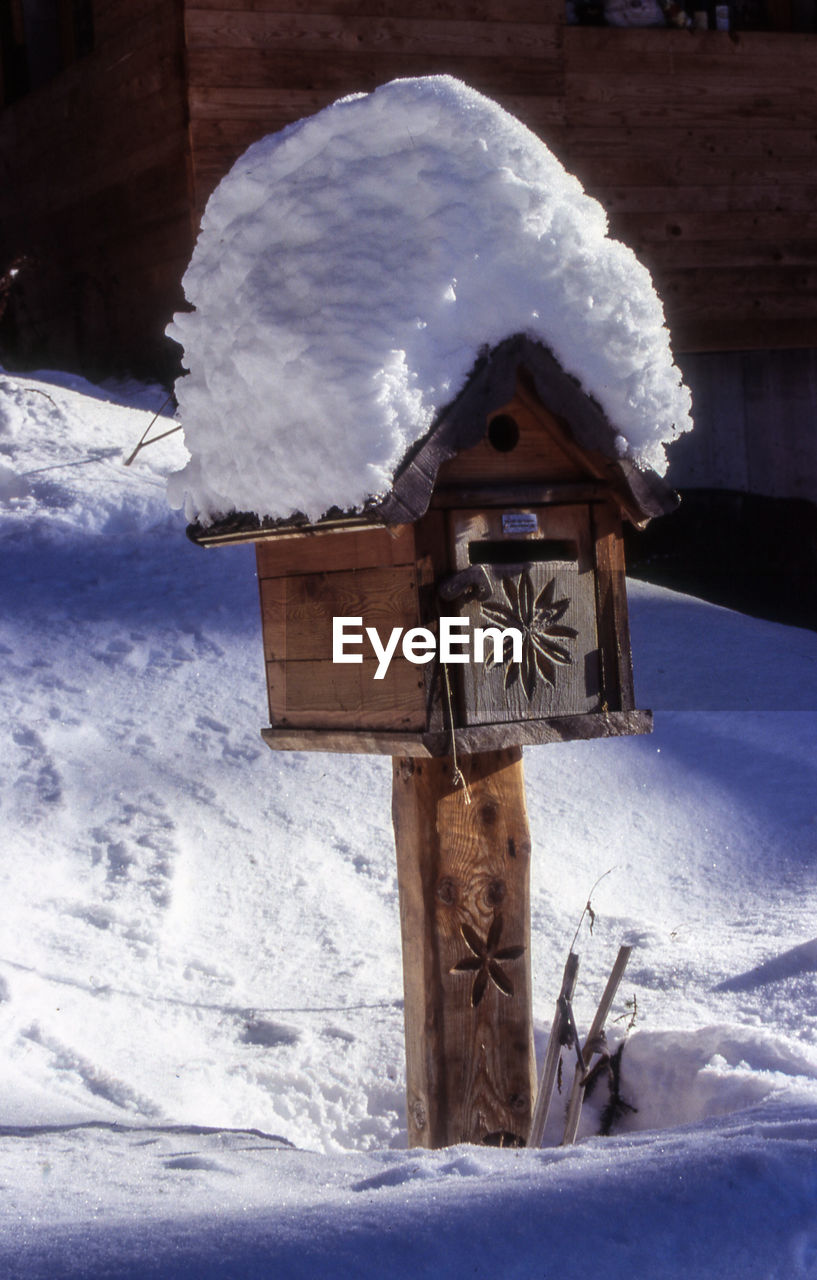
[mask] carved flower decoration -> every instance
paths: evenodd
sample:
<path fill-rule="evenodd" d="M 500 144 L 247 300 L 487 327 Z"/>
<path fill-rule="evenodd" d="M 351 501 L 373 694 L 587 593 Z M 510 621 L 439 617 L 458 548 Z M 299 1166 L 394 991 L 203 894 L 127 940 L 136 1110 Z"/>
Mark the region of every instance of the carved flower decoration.
<path fill-rule="evenodd" d="M 507 603 L 490 600 L 482 604 L 482 612 L 487 619 L 505 629 L 512 627 L 522 632 L 522 663 L 510 660 L 512 652 L 510 637 L 506 639 L 502 659 L 505 666 L 504 687 L 509 690 L 520 678 L 527 700 L 531 700 L 539 675 L 551 686 L 555 685 L 557 665 L 571 665 L 572 656 L 560 640 L 576 638 L 576 629 L 560 623 L 570 604 L 569 598 L 555 599 L 555 579 L 551 579 L 536 596 L 529 570 L 523 570 L 518 579 L 502 578 L 502 587 Z M 486 670 L 496 665 L 493 651 L 485 661 Z"/>
<path fill-rule="evenodd" d="M 503 916 L 497 913 L 492 921 L 487 937 L 484 941 L 468 923 L 461 924 L 461 934 L 471 954 L 455 964 L 450 973 L 471 972 L 475 974 L 471 996 L 471 1007 L 476 1007 L 481 1003 L 490 982 L 505 996 L 512 996 L 514 991 L 513 983 L 499 962 L 519 959 L 526 949 L 521 944 L 499 948 L 503 925 Z"/>

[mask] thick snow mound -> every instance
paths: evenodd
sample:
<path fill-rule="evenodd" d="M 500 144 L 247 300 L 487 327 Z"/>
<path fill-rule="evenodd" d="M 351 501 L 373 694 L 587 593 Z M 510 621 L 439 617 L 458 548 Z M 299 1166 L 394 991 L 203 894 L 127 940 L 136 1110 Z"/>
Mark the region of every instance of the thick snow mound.
<path fill-rule="evenodd" d="M 406 451 L 461 388 L 481 351 L 518 332 L 542 341 L 599 402 L 622 435 L 621 448 L 641 464 L 665 470 L 663 445 L 690 427 L 690 397 L 673 362 L 662 308 L 648 273 L 628 248 L 608 237 L 605 213 L 532 132 L 493 102 L 448 76 L 393 81 L 370 94 L 350 97 L 255 144 L 240 158 L 210 200 L 183 288 L 195 311 L 176 315 L 168 333 L 183 346 L 187 375 L 176 386 L 191 461 L 170 483 L 170 500 L 205 521 L 235 508 L 278 517 L 301 511 L 316 519 L 333 505 L 349 510 L 386 491 Z"/>

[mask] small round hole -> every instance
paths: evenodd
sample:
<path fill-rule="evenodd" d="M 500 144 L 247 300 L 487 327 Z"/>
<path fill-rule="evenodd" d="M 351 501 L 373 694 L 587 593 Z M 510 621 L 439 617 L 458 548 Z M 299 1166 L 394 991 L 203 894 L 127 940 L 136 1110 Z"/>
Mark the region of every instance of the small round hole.
<path fill-rule="evenodd" d="M 493 448 L 500 452 L 509 452 L 515 448 L 518 442 L 520 433 L 518 425 L 515 419 L 509 415 L 499 414 L 491 420 L 488 430 L 488 438 Z"/>

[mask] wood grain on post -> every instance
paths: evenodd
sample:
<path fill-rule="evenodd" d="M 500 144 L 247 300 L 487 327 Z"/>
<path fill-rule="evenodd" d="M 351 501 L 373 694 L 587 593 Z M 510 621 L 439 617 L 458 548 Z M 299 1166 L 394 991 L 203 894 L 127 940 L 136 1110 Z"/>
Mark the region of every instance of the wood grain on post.
<path fill-rule="evenodd" d="M 535 1081 L 531 1004 L 529 879 L 530 849 L 521 748 L 514 747 L 462 757 L 458 762 L 468 789 L 455 786 L 452 759 L 397 758 L 394 762 L 393 801 L 403 947 L 406 1041 L 408 1136 L 410 1146 L 440 1147 L 461 1142 L 523 1145 L 529 1128 Z"/>

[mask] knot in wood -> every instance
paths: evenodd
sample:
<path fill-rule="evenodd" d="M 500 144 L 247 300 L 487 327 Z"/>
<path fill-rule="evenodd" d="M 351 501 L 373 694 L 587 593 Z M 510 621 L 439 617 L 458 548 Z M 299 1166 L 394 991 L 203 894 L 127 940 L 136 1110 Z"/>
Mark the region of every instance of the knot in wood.
<path fill-rule="evenodd" d="M 507 854 L 511 858 L 515 858 L 519 855 L 523 858 L 529 858 L 531 853 L 531 843 L 529 839 L 522 839 L 518 842 L 512 837 L 508 837 L 506 848 Z"/>
<path fill-rule="evenodd" d="M 458 895 L 457 888 L 457 884 L 454 878 L 449 876 L 445 876 L 439 881 L 436 892 L 439 901 L 448 906 L 452 906 L 456 904 Z"/>
<path fill-rule="evenodd" d="M 427 1120 L 427 1110 L 423 1101 L 418 1099 L 412 1104 L 412 1116 L 415 1125 L 418 1130 L 422 1129 L 426 1126 Z"/>
<path fill-rule="evenodd" d="M 489 882 L 484 891 L 483 896 L 485 904 L 488 909 L 495 909 L 504 901 L 507 891 L 507 887 L 504 879 L 496 878 Z"/>
<path fill-rule="evenodd" d="M 410 757 L 403 757 L 399 759 L 398 768 L 399 777 L 405 782 L 415 774 L 415 761 Z"/>
<path fill-rule="evenodd" d="M 496 805 L 490 802 L 481 806 L 479 817 L 484 826 L 491 827 L 496 824 L 498 816 L 498 810 Z"/>

